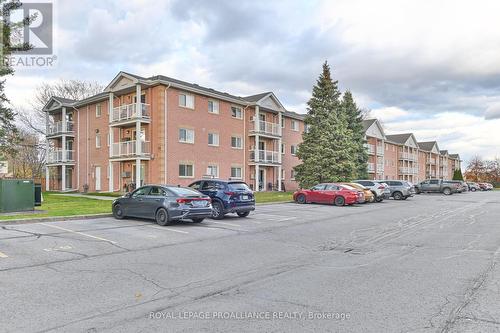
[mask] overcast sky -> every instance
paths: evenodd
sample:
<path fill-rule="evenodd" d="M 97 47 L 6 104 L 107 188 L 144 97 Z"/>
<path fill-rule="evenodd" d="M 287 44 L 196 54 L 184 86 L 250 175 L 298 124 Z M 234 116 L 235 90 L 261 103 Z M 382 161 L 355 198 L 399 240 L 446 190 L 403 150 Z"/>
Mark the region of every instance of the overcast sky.
<path fill-rule="evenodd" d="M 372 110 L 371 114 L 382 120 L 388 134 L 413 132 L 419 141 L 437 140 L 440 148 L 459 154 L 466 160 L 475 154 L 485 157 L 500 156 L 500 29 L 498 23 L 500 1 L 389 1 L 379 0 L 281 1 L 127 0 L 89 0 L 83 1 L 59 0 L 55 2 L 55 37 L 58 66 L 53 70 L 19 69 L 14 77 L 7 79 L 7 94 L 14 106 L 26 105 L 35 86 L 43 82 L 75 78 L 100 82 L 105 86 L 121 70 L 145 76 L 162 74 L 238 95 L 248 95 L 272 90 L 288 109 L 304 114 L 311 90 L 325 60 L 329 62 L 342 90 L 351 89 L 360 107 Z"/>

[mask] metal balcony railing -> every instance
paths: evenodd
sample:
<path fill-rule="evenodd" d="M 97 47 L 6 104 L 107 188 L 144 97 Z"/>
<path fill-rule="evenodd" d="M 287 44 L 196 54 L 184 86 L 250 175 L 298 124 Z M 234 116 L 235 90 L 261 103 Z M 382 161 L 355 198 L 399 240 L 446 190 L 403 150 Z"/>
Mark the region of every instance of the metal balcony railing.
<path fill-rule="evenodd" d="M 67 150 L 63 151 L 62 149 L 53 149 L 48 151 L 47 156 L 47 163 L 57 163 L 70 162 L 74 162 L 74 150 Z"/>
<path fill-rule="evenodd" d="M 281 136 L 282 134 L 282 129 L 280 125 L 281 124 L 259 120 L 261 121 L 255 122 L 257 121 L 253 120 L 251 121 L 250 130 L 251 132 L 255 132 L 267 134 L 275 136 Z M 259 124 L 259 129 L 256 128 L 257 123 Z"/>
<path fill-rule="evenodd" d="M 47 135 L 48 136 L 66 133 L 73 133 L 74 131 L 74 123 L 71 121 L 66 121 L 66 126 L 62 121 L 58 121 L 53 124 L 49 125 Z"/>
<path fill-rule="evenodd" d="M 377 145 L 376 151 L 376 155 L 379 156 L 384 156 L 384 147 L 380 145 Z"/>
<path fill-rule="evenodd" d="M 375 172 L 375 164 L 373 163 L 368 163 L 368 172 L 372 172 L 371 173 Z"/>
<path fill-rule="evenodd" d="M 110 121 L 111 123 L 115 122 L 119 122 L 128 120 L 145 119 L 150 119 L 150 105 L 142 103 L 141 102 L 139 111 L 136 103 L 132 104 L 124 105 L 114 108 L 112 113 L 110 116 Z"/>
<path fill-rule="evenodd" d="M 375 145 L 371 144 L 366 144 L 364 145 L 367 150 L 368 154 L 373 155 L 375 154 Z"/>
<path fill-rule="evenodd" d="M 269 163 L 277 164 L 281 163 L 280 156 L 281 155 L 278 151 L 258 150 L 250 150 L 250 160 L 254 162 L 258 162 Z M 258 157 L 258 160 L 256 160 L 256 157 Z"/>
<path fill-rule="evenodd" d="M 130 157 L 139 157 L 148 156 L 150 153 L 150 141 L 141 141 L 141 151 L 138 155 L 136 147 L 136 142 L 135 140 L 129 141 L 114 143 L 112 143 L 111 148 L 111 158 Z"/>

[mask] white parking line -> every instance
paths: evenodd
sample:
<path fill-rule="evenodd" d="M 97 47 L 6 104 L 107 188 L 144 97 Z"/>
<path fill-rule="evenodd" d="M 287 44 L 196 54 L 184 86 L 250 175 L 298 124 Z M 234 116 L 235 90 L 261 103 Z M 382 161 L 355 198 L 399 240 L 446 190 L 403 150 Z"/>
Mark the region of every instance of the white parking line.
<path fill-rule="evenodd" d="M 116 242 L 103 238 L 95 236 L 90 235 L 85 233 L 72 230 L 57 226 L 44 223 L 39 223 L 41 224 L 50 227 L 54 228 L 68 232 L 77 234 L 95 239 L 107 242 L 114 244 L 116 244 Z"/>
<path fill-rule="evenodd" d="M 5 254 L 1 252 L 0 253 L 0 258 L 7 258 L 9 257 Z"/>
<path fill-rule="evenodd" d="M 241 225 L 235 224 L 224 222 L 218 222 L 212 221 L 212 223 L 224 225 L 236 227 L 241 227 Z"/>
<path fill-rule="evenodd" d="M 157 226 L 149 226 L 152 228 L 156 229 L 169 231 L 185 234 L 189 234 L 189 232 L 173 229 L 165 227 Z"/>

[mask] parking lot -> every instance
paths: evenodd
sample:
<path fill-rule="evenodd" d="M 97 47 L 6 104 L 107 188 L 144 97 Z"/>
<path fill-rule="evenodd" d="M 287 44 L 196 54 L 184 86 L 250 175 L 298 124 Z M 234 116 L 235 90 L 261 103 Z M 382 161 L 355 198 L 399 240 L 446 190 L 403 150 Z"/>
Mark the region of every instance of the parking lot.
<path fill-rule="evenodd" d="M 451 195 L 419 195 L 407 200 L 341 207 L 287 203 L 261 206 L 247 218 L 229 217 L 221 221 L 207 220 L 200 224 L 182 223 L 161 227 L 148 220 L 102 218 L 91 220 L 3 225 L 0 230 L 0 331 L 91 331 L 239 331 L 299 331 L 388 332 L 410 331 L 471 332 L 500 330 L 499 256 L 500 252 L 500 192 L 492 191 Z M 232 318 L 200 318 L 200 313 L 232 314 Z M 270 318 L 244 318 L 249 312 L 270 313 Z"/>

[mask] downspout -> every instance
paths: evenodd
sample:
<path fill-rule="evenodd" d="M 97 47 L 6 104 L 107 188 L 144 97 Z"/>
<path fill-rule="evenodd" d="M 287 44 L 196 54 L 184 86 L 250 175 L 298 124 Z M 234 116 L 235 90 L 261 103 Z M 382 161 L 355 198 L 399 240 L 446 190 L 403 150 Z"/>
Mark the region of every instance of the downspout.
<path fill-rule="evenodd" d="M 246 140 L 247 136 L 246 127 L 246 112 L 247 108 L 251 105 L 247 105 L 243 110 L 243 118 L 244 122 L 243 127 L 244 127 L 243 144 L 243 160 L 242 175 L 242 179 L 245 183 L 246 181 L 246 169 L 248 165 L 246 158 Z"/>
<path fill-rule="evenodd" d="M 168 184 L 167 177 L 167 148 L 168 144 L 167 119 L 167 108 L 168 102 L 167 91 L 170 87 L 171 85 L 170 82 L 166 88 L 165 87 L 164 102 L 164 136 L 165 134 L 164 143 L 164 180 L 165 184 Z"/>

